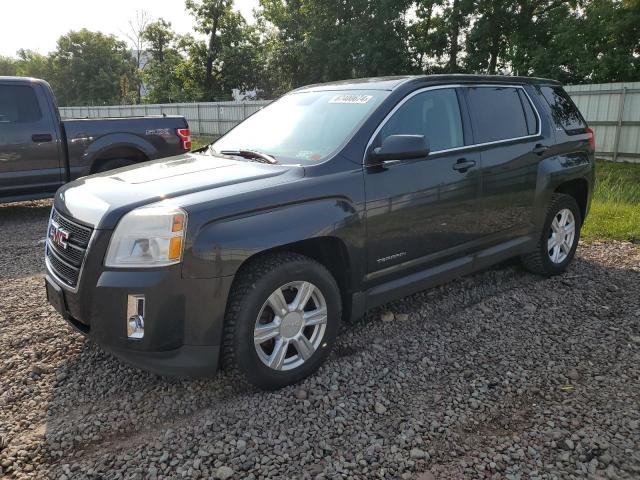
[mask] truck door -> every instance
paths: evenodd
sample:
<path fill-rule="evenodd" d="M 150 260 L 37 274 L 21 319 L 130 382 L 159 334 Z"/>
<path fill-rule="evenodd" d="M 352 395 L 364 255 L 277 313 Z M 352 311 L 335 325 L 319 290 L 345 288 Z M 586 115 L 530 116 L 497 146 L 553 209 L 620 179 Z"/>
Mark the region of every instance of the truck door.
<path fill-rule="evenodd" d="M 382 140 L 390 135 L 407 134 L 424 135 L 430 146 L 430 152 L 427 157 L 417 160 L 390 162 L 382 166 L 370 166 L 365 168 L 368 268 L 369 277 L 381 280 L 423 269 L 443 261 L 447 255 L 466 249 L 479 239 L 478 225 L 480 182 L 480 168 L 479 153 L 464 148 L 467 133 L 457 90 L 449 88 L 428 88 L 409 95 L 382 125 L 376 134 L 370 149 L 381 144 Z"/>
<path fill-rule="evenodd" d="M 39 85 L 25 82 L 0 81 L 0 198 L 55 191 L 62 182 L 62 171 L 58 146 L 57 130 L 49 107 Z"/>

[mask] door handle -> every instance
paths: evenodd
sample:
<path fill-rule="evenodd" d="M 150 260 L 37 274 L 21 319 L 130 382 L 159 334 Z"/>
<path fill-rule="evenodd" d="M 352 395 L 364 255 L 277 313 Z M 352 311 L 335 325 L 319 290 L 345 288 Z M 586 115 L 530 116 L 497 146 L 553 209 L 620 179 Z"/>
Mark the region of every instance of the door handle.
<path fill-rule="evenodd" d="M 50 134 L 33 134 L 32 137 L 32 141 L 36 143 L 41 143 L 48 142 L 52 141 L 52 135 Z"/>
<path fill-rule="evenodd" d="M 464 158 L 461 158 L 457 160 L 457 161 L 453 166 L 452 168 L 457 171 L 461 173 L 465 173 L 467 170 L 476 165 L 476 162 L 473 160 L 468 160 Z"/>
<path fill-rule="evenodd" d="M 537 143 L 539 144 L 536 144 L 532 151 L 534 153 L 538 155 L 541 155 L 549 149 L 549 146 L 543 144 Z"/>

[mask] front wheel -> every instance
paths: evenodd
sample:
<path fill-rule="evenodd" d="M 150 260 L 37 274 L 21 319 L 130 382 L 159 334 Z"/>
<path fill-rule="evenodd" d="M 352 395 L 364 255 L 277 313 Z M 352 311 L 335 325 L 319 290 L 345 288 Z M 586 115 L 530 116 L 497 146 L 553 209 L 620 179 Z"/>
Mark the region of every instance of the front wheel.
<path fill-rule="evenodd" d="M 225 330 L 223 350 L 223 366 L 253 385 L 266 390 L 274 390 L 299 381 L 317 370 L 327 357 L 338 333 L 341 314 L 341 296 L 335 280 L 327 269 L 316 261 L 295 253 L 279 253 L 257 259 L 246 265 L 238 275 L 229 298 L 225 320 Z"/>
<path fill-rule="evenodd" d="M 524 267 L 534 273 L 546 276 L 556 275 L 564 272 L 573 258 L 578 244 L 582 222 L 581 213 L 577 203 L 573 197 L 563 194 L 553 194 L 547 210 L 547 214 L 540 238 L 535 250 L 521 257 Z"/>

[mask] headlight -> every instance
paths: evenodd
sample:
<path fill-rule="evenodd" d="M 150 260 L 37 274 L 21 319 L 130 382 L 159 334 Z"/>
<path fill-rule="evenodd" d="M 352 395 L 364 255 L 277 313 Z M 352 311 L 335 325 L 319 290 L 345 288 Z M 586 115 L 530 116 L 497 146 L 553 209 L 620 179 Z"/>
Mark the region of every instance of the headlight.
<path fill-rule="evenodd" d="M 111 239 L 105 262 L 106 267 L 155 267 L 172 265 L 180 262 L 182 258 L 183 244 L 186 226 L 187 215 L 181 208 L 168 206 L 154 206 L 150 207 L 141 207 L 130 212 L 121 219 Z"/>

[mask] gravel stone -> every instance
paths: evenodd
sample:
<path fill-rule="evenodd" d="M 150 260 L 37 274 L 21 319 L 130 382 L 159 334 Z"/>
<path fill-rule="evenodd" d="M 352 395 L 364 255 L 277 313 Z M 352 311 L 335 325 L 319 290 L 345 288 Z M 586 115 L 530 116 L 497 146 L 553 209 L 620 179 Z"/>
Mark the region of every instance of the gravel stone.
<path fill-rule="evenodd" d="M 422 450 L 418 448 L 412 448 L 410 452 L 410 457 L 413 459 L 421 459 L 428 458 L 428 453 L 427 453 Z"/>
<path fill-rule="evenodd" d="M 215 473 L 216 478 L 220 479 L 221 480 L 226 480 L 234 475 L 234 470 L 231 468 L 227 466 L 220 466 L 216 471 L 216 475 Z"/>
<path fill-rule="evenodd" d="M 0 252 L 0 479 L 269 478 L 368 478 L 438 480 L 479 479 L 552 480 L 581 478 L 631 480 L 640 478 L 640 348 L 640 269 L 640 247 L 623 241 L 580 244 L 575 262 L 566 274 L 547 279 L 528 274 L 514 261 L 390 303 L 369 313 L 365 319 L 344 325 L 334 353 L 316 374 L 297 385 L 275 392 L 255 392 L 222 375 L 212 379 L 163 378 L 129 367 L 74 331 L 47 305 L 43 285 L 43 243 L 51 201 L 0 205 L 0 232 L 5 246 Z M 388 311 L 396 321 L 382 321 Z"/>
<path fill-rule="evenodd" d="M 393 321 L 395 317 L 393 312 L 388 311 L 381 313 L 381 320 L 384 322 L 391 322 Z"/>

